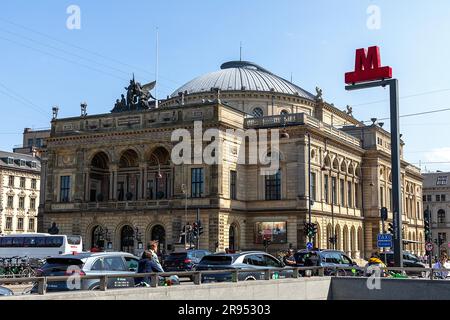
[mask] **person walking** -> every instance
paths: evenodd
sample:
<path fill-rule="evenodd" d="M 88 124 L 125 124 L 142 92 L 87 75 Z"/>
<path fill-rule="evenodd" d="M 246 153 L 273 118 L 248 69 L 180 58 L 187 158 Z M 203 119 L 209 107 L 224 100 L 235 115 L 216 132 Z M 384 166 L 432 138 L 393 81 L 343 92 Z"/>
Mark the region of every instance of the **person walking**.
<path fill-rule="evenodd" d="M 144 251 L 140 260 L 139 260 L 137 273 L 140 274 L 151 273 L 153 272 L 152 267 L 151 258 L 152 260 L 152 254 L 148 251 Z M 149 286 L 150 282 L 150 276 L 146 276 L 142 278 L 135 278 L 135 284 L 138 285 L 145 286 Z"/>
<path fill-rule="evenodd" d="M 151 255 L 151 259 L 150 257 L 151 263 L 151 267 L 153 272 L 159 272 L 163 273 L 165 272 L 159 260 L 159 258 L 157 254 L 158 250 L 158 241 L 151 241 L 148 246 L 149 252 Z"/>
<path fill-rule="evenodd" d="M 445 266 L 447 262 L 448 258 L 446 254 L 441 254 L 441 256 L 438 262 L 437 262 L 433 265 L 433 269 L 440 270 L 447 270 L 447 268 Z M 441 279 L 446 279 L 448 275 L 448 271 L 438 271 L 434 273 L 435 277 Z"/>

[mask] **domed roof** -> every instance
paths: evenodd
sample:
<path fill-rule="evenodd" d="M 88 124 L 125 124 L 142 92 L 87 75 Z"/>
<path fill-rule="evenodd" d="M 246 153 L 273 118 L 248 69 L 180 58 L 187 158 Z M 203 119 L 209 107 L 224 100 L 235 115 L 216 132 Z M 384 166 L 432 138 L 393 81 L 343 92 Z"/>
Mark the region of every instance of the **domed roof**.
<path fill-rule="evenodd" d="M 249 91 L 274 92 L 292 95 L 297 95 L 304 98 L 310 99 L 314 99 L 314 95 L 286 80 L 251 62 L 245 61 L 233 61 L 222 64 L 221 70 L 203 75 L 192 80 L 187 83 L 174 92 L 170 97 L 177 97 L 181 91 L 188 94 L 208 92 L 213 88 L 218 88 L 222 91 Z"/>

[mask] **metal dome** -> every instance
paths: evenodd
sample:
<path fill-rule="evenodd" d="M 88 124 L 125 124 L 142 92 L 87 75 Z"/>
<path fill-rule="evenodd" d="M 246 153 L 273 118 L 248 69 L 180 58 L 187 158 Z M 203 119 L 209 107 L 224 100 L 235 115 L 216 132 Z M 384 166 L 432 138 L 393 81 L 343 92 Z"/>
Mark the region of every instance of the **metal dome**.
<path fill-rule="evenodd" d="M 218 88 L 222 91 L 249 91 L 272 92 L 294 95 L 313 100 L 314 95 L 284 79 L 251 62 L 245 61 L 230 61 L 221 65 L 221 70 L 203 75 L 192 80 L 187 83 L 174 92 L 170 97 L 177 97 L 181 91 L 188 94 L 208 92 L 213 88 Z"/>

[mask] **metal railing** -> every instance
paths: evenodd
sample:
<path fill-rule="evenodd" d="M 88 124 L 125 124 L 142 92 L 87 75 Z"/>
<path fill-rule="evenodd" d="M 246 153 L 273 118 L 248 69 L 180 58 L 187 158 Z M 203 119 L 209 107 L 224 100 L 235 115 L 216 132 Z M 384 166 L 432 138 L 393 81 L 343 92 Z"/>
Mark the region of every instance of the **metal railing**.
<path fill-rule="evenodd" d="M 264 274 L 263 280 L 273 280 L 273 274 L 277 272 L 285 271 L 292 271 L 292 276 L 288 278 L 311 277 L 322 277 L 326 276 L 339 277 L 367 277 L 366 272 L 366 268 L 360 267 L 292 267 L 264 269 L 232 269 L 183 272 L 150 273 L 136 274 L 132 273 L 126 274 L 84 275 L 80 276 L 80 280 L 88 280 L 92 279 L 99 280 L 98 290 L 103 291 L 108 291 L 108 279 L 113 278 L 150 278 L 149 286 L 153 288 L 158 287 L 161 278 L 168 278 L 174 276 L 181 278 L 191 278 L 195 285 L 202 285 L 202 276 L 209 275 L 229 273 L 231 280 L 226 282 L 240 282 L 239 278 L 239 274 L 248 273 L 255 274 L 257 273 Z M 37 286 L 36 294 L 43 295 L 47 294 L 47 284 L 53 282 L 59 282 L 73 280 L 73 274 L 66 276 L 55 276 L 43 277 L 21 278 L 8 278 L 0 279 L 0 285 L 10 285 L 28 283 L 32 283 L 34 288 Z M 392 268 L 380 268 L 385 274 L 389 271 L 399 272 L 403 274 L 414 273 L 420 274 L 425 272 L 430 280 L 443 279 L 434 275 L 440 273 L 450 273 L 450 270 L 444 269 L 420 268 Z M 301 275 L 302 270 L 305 275 Z M 339 273 L 339 271 L 344 271 L 344 273 Z M 347 271 L 352 271 L 348 274 L 347 275 Z"/>
<path fill-rule="evenodd" d="M 324 276 L 324 267 L 298 267 L 294 268 L 282 268 L 260 269 L 233 269 L 197 271 L 185 272 L 145 273 L 139 274 L 135 273 L 125 274 L 85 275 L 80 275 L 80 280 L 88 280 L 92 279 L 99 280 L 99 291 L 107 291 L 107 287 L 108 279 L 113 278 L 150 278 L 150 287 L 158 287 L 160 277 L 167 278 L 174 276 L 178 276 L 180 278 L 191 278 L 195 285 L 202 285 L 202 276 L 209 275 L 229 273 L 231 276 L 231 282 L 239 282 L 239 274 L 244 273 L 264 273 L 264 280 L 273 280 L 272 275 L 277 272 L 286 271 L 292 271 L 292 278 L 299 278 L 301 270 L 306 272 L 309 270 L 311 273 L 317 269 L 317 276 Z M 37 277 L 25 278 L 21 279 L 17 278 L 8 278 L 0 279 L 0 285 L 7 285 L 29 283 L 33 283 L 33 287 L 37 285 L 37 292 L 40 296 L 46 294 L 47 284 L 51 282 L 59 282 L 73 280 L 73 275 L 69 275 L 65 276 L 57 276 Z"/>

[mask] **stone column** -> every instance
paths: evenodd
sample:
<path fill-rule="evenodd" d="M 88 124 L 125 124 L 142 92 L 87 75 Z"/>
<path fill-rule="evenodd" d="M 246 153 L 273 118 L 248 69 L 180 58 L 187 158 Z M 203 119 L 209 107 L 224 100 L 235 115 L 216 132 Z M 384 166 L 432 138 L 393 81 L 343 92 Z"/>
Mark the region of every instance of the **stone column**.
<path fill-rule="evenodd" d="M 112 189 L 113 187 L 112 194 L 112 200 L 117 200 L 117 185 L 118 175 L 117 173 L 118 167 L 117 165 L 113 165 L 111 166 L 112 174 Z"/>
<path fill-rule="evenodd" d="M 85 202 L 89 202 L 90 200 L 90 192 L 89 188 L 90 180 L 89 170 L 86 169 L 84 172 L 84 178 L 85 176 L 84 183 L 85 181 L 84 188 L 84 198 Z"/>

